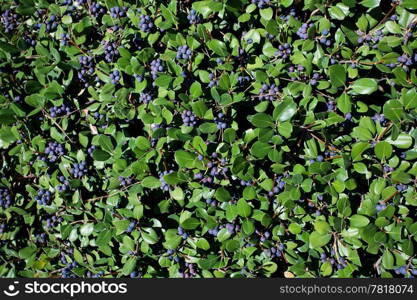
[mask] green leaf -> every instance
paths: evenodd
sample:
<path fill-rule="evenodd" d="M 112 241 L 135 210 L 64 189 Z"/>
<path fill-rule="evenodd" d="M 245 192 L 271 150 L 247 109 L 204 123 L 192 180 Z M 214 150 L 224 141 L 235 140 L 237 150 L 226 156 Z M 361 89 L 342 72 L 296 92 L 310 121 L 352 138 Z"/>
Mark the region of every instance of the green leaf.
<path fill-rule="evenodd" d="M 94 225 L 91 223 L 87 223 L 83 225 L 82 225 L 80 229 L 80 234 L 84 236 L 88 236 L 92 234 L 94 230 Z"/>
<path fill-rule="evenodd" d="M 157 188 L 161 186 L 161 183 L 159 179 L 155 177 L 151 176 L 148 176 L 143 179 L 141 183 L 143 187 L 147 188 L 151 188 L 152 189 Z"/>
<path fill-rule="evenodd" d="M 259 158 L 263 158 L 271 151 L 272 147 L 272 146 L 268 144 L 263 142 L 258 141 L 254 143 L 251 149 L 251 152 L 255 157 Z"/>
<path fill-rule="evenodd" d="M 109 136 L 104 135 L 100 135 L 99 139 L 99 143 L 102 149 L 106 151 L 111 152 L 114 150 L 114 147 Z"/>
<path fill-rule="evenodd" d="M 390 251 L 389 250 L 385 250 L 382 256 L 382 266 L 387 269 L 393 269 L 394 267 L 394 257 Z"/>
<path fill-rule="evenodd" d="M 417 93 L 415 88 L 411 89 L 406 91 L 408 92 L 402 94 L 402 100 L 404 107 L 405 110 L 409 110 L 417 107 Z"/>
<path fill-rule="evenodd" d="M 192 99 L 195 99 L 201 96 L 202 95 L 202 91 L 201 84 L 198 82 L 196 81 L 191 85 L 190 90 L 190 95 Z"/>
<path fill-rule="evenodd" d="M 316 231 L 320 234 L 327 234 L 330 230 L 331 229 L 329 224 L 327 222 L 323 221 L 317 221 L 314 223 L 314 227 Z"/>
<path fill-rule="evenodd" d="M 271 7 L 263 9 L 260 10 L 260 14 L 262 18 L 268 21 L 272 19 L 273 13 L 273 11 Z"/>
<path fill-rule="evenodd" d="M 417 3 L 413 0 L 403 0 L 402 3 L 402 4 L 405 8 L 412 9 L 417 9 Z"/>
<path fill-rule="evenodd" d="M 292 100 L 286 99 L 288 100 L 285 100 L 277 106 L 274 110 L 273 115 L 273 119 L 282 122 L 286 121 L 292 118 L 295 114 L 297 110 L 297 106 Z"/>
<path fill-rule="evenodd" d="M 249 205 L 245 199 L 242 198 L 238 200 L 237 205 L 237 211 L 240 216 L 244 217 L 248 217 L 251 215 L 252 209 L 250 205 Z"/>
<path fill-rule="evenodd" d="M 197 241 L 196 246 L 199 248 L 204 250 L 208 250 L 210 249 L 210 245 L 208 241 L 204 238 L 201 238 Z"/>
<path fill-rule="evenodd" d="M 319 248 L 326 245 L 331 239 L 331 234 L 321 234 L 316 231 L 314 231 L 310 234 L 309 239 L 309 247 L 313 249 L 318 248 Z"/>
<path fill-rule="evenodd" d="M 384 141 L 377 143 L 374 149 L 376 156 L 381 160 L 385 160 L 391 157 L 393 149 L 393 147 L 388 142 Z"/>
<path fill-rule="evenodd" d="M 188 168 L 192 168 L 194 164 L 196 157 L 195 155 L 183 150 L 179 150 L 175 152 L 175 160 L 180 167 Z"/>
<path fill-rule="evenodd" d="M 24 248 L 20 250 L 19 251 L 19 257 L 22 259 L 29 259 L 37 250 L 38 249 L 34 246 L 29 246 Z"/>
<path fill-rule="evenodd" d="M 100 161 L 104 161 L 108 160 L 111 156 L 109 153 L 104 151 L 100 149 L 95 149 L 97 150 L 94 150 L 92 155 L 94 159 L 95 160 Z"/>
<path fill-rule="evenodd" d="M 403 108 L 401 102 L 397 100 L 389 100 L 384 104 L 383 109 L 384 116 L 388 119 L 394 121 L 400 121 L 402 117 L 403 112 Z"/>
<path fill-rule="evenodd" d="M 189 218 L 182 222 L 180 226 L 187 230 L 192 230 L 198 227 L 201 223 L 198 219 L 194 218 Z"/>
<path fill-rule="evenodd" d="M 351 106 L 352 106 L 351 102 L 351 98 L 346 94 L 342 94 L 341 96 L 336 99 L 337 107 L 342 113 L 346 114 L 350 112 L 351 112 Z"/>
<path fill-rule="evenodd" d="M 357 215 L 353 215 L 348 219 L 350 220 L 350 224 L 352 227 L 361 228 L 367 226 L 369 223 L 370 222 L 368 218 L 364 216 L 356 214 Z"/>
<path fill-rule="evenodd" d="M 255 126 L 261 128 L 272 127 L 274 123 L 274 122 L 271 116 L 264 113 L 256 113 L 251 119 L 251 123 Z"/>
<path fill-rule="evenodd" d="M 330 80 L 333 86 L 336 87 L 344 86 L 346 79 L 346 73 L 345 68 L 341 65 L 334 65 L 329 68 L 330 76 Z"/>
<path fill-rule="evenodd" d="M 349 9 L 349 8 L 343 5 L 343 4 L 339 4 L 335 6 L 331 6 L 328 11 L 332 19 L 343 20 L 344 20 L 347 15 L 348 15 Z M 347 10 L 345 9 L 347 8 Z"/>
<path fill-rule="evenodd" d="M 247 219 L 245 219 L 244 221 L 243 219 L 242 226 L 243 232 L 247 235 L 251 235 L 255 230 L 255 226 L 251 220 Z"/>
<path fill-rule="evenodd" d="M 372 147 L 371 146 L 369 143 L 359 142 L 355 144 L 354 144 L 352 148 L 351 154 L 353 161 L 359 161 L 363 159 L 362 155 L 364 151 Z"/>
<path fill-rule="evenodd" d="M 135 257 L 130 257 L 123 266 L 123 267 L 122 271 L 123 275 L 128 275 L 134 270 L 136 266 L 137 258 Z"/>
<path fill-rule="evenodd" d="M 227 51 L 225 43 L 216 39 L 211 39 L 207 44 L 208 48 L 210 49 L 216 54 L 220 56 L 227 56 Z"/>
<path fill-rule="evenodd" d="M 367 78 L 363 78 L 355 81 L 351 87 L 354 92 L 358 94 L 367 94 L 367 95 L 371 94 L 377 90 L 378 86 L 377 82 L 375 79 Z"/>
<path fill-rule="evenodd" d="M 380 0 L 363 0 L 359 3 L 362 5 L 368 8 L 369 8 L 373 9 L 371 8 L 379 7 L 380 5 Z"/>
<path fill-rule="evenodd" d="M 155 80 L 155 85 L 160 87 L 167 88 L 168 88 L 170 83 L 171 83 L 172 79 L 172 77 L 170 75 L 162 74 Z"/>
<path fill-rule="evenodd" d="M 413 256 L 414 254 L 414 248 L 413 241 L 409 240 L 405 240 L 401 245 L 403 252 L 409 256 Z"/>
<path fill-rule="evenodd" d="M 145 242 L 149 244 L 156 244 L 158 241 L 158 236 L 156 232 L 153 228 L 143 228 L 142 231 L 142 236 Z"/>

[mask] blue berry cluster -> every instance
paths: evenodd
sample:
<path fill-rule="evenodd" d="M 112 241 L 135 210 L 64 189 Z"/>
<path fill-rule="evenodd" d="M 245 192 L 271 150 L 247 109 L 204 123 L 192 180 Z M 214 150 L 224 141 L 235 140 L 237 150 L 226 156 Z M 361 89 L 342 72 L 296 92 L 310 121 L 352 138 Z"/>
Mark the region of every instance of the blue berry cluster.
<path fill-rule="evenodd" d="M 304 66 L 300 65 L 296 65 L 298 66 L 289 66 L 288 71 L 291 73 L 300 73 L 304 71 L 305 70 Z M 291 74 L 289 75 L 296 76 L 296 74 L 295 74 Z"/>
<path fill-rule="evenodd" d="M 0 207 L 7 208 L 11 206 L 12 204 L 12 197 L 10 193 L 10 190 L 6 188 L 0 188 Z"/>
<path fill-rule="evenodd" d="M 139 74 L 135 74 L 133 75 L 135 79 L 139 82 L 142 82 L 143 80 L 143 76 Z"/>
<path fill-rule="evenodd" d="M 255 4 L 259 7 L 257 8 L 261 8 L 261 9 L 266 7 L 266 6 L 270 4 L 270 0 L 251 0 L 251 3 Z"/>
<path fill-rule="evenodd" d="M 289 21 L 291 17 L 297 18 L 297 13 L 295 9 L 294 8 L 290 8 L 289 11 L 285 12 L 281 14 L 280 14 L 279 18 L 284 21 L 288 22 Z"/>
<path fill-rule="evenodd" d="M 79 178 L 80 178 L 87 174 L 88 170 L 87 164 L 86 161 L 82 161 L 84 162 L 76 163 L 74 164 L 73 168 L 70 169 L 70 172 L 74 177 Z"/>
<path fill-rule="evenodd" d="M 410 266 L 402 266 L 394 270 L 395 274 L 400 275 L 409 275 L 409 278 L 414 278 L 414 276 L 417 276 L 417 269 L 409 267 Z"/>
<path fill-rule="evenodd" d="M 41 189 L 37 192 L 37 194 L 34 199 L 38 202 L 39 205 L 49 205 L 51 202 L 52 197 L 52 193 L 49 190 Z"/>
<path fill-rule="evenodd" d="M 128 226 L 128 229 L 127 227 L 126 232 L 131 233 L 134 229 L 136 227 L 137 223 L 136 221 L 132 221 Z"/>
<path fill-rule="evenodd" d="M 93 117 L 97 120 L 100 120 L 104 118 L 105 116 L 104 114 L 100 114 L 100 113 L 96 111 L 96 112 L 93 113 Z"/>
<path fill-rule="evenodd" d="M 210 81 L 208 85 L 209 88 L 210 86 L 210 88 L 218 85 L 218 78 L 217 80 L 214 73 L 210 73 L 209 76 Z"/>
<path fill-rule="evenodd" d="M 239 76 L 238 75 L 237 80 L 238 85 L 242 86 L 251 81 L 250 77 L 248 76 Z"/>
<path fill-rule="evenodd" d="M 65 150 L 63 145 L 59 144 L 56 142 L 49 142 L 47 147 L 45 149 L 45 153 L 48 157 L 49 162 L 54 162 L 61 156 L 65 154 Z"/>
<path fill-rule="evenodd" d="M 133 179 L 130 175 L 130 177 L 127 177 L 119 176 L 118 179 L 120 183 L 121 186 L 127 186 L 131 185 L 134 181 L 134 177 Z"/>
<path fill-rule="evenodd" d="M 106 62 L 112 62 L 116 60 L 118 58 L 119 54 L 118 47 L 117 43 L 113 42 L 105 41 L 104 44 L 104 53 Z"/>
<path fill-rule="evenodd" d="M 141 92 L 139 95 L 139 102 L 142 103 L 147 104 L 151 102 L 153 98 L 152 95 L 152 93 L 148 91 L 149 92 Z"/>
<path fill-rule="evenodd" d="M 164 176 L 169 174 L 173 172 L 171 171 L 165 171 L 159 174 L 159 179 L 161 183 L 161 190 L 165 191 L 169 191 L 170 189 L 170 185 L 165 181 Z"/>
<path fill-rule="evenodd" d="M 376 44 L 384 37 L 384 33 L 380 30 L 377 30 L 373 32 L 368 33 L 368 34 L 363 32 L 360 30 L 359 30 L 355 32 L 358 34 L 358 38 L 357 40 L 358 44 L 363 44 L 368 46 L 372 46 L 373 48 L 377 48 L 377 46 Z"/>
<path fill-rule="evenodd" d="M 219 227 L 217 226 L 213 228 L 208 230 L 208 233 L 213 236 L 217 236 L 219 231 Z M 210 206 L 211 204 L 213 202 L 210 202 Z"/>
<path fill-rule="evenodd" d="M 69 181 L 63 176 L 62 175 L 58 177 L 58 181 L 62 184 L 57 186 L 57 189 L 59 192 L 66 191 L 69 189 L 70 185 Z"/>
<path fill-rule="evenodd" d="M 192 56 L 192 51 L 187 45 L 183 45 L 178 48 L 176 57 L 179 59 L 190 60 Z"/>
<path fill-rule="evenodd" d="M 46 23 L 46 30 L 47 32 L 51 32 L 57 29 L 57 28 L 59 24 L 56 16 L 52 14 Z"/>
<path fill-rule="evenodd" d="M 373 120 L 377 123 L 381 124 L 382 126 L 386 126 L 385 125 L 387 122 L 383 114 L 379 114 L 377 113 L 372 117 L 372 121 Z"/>
<path fill-rule="evenodd" d="M 220 179 L 224 178 L 229 170 L 230 169 L 226 166 L 227 162 L 228 161 L 224 158 L 218 159 L 218 155 L 215 151 L 210 156 L 214 159 L 209 161 L 206 163 L 207 170 L 204 177 L 203 173 L 199 172 L 194 175 L 195 180 L 196 179 L 201 180 L 202 183 L 206 184 L 210 184 L 214 182 L 215 178 L 219 178 Z M 201 154 L 200 156 L 199 154 L 198 159 L 202 161 L 204 158 Z M 215 204 L 212 201 L 211 204 Z"/>
<path fill-rule="evenodd" d="M 279 44 L 278 49 L 275 54 L 277 57 L 282 59 L 285 61 L 291 56 L 292 52 L 292 48 L 290 44 L 288 43 L 284 43 L 286 44 L 280 45 Z"/>
<path fill-rule="evenodd" d="M 106 13 L 106 9 L 100 3 L 96 2 L 92 2 L 89 9 L 91 14 L 96 18 Z"/>
<path fill-rule="evenodd" d="M 240 65 L 244 65 L 249 61 L 250 57 L 248 53 L 243 49 L 239 47 L 237 56 L 234 57 L 234 60 Z"/>
<path fill-rule="evenodd" d="M 88 80 L 89 76 L 93 75 L 95 71 L 95 68 L 93 60 L 91 56 L 80 56 L 79 58 L 79 62 L 81 66 L 81 68 L 78 72 L 78 77 L 80 80 L 80 81 L 84 83 L 87 88 L 88 84 Z"/>
<path fill-rule="evenodd" d="M 263 84 L 260 89 L 258 95 L 259 96 L 259 100 L 267 100 L 272 101 L 276 99 L 279 91 L 279 87 L 274 84 L 269 85 L 267 84 Z"/>
<path fill-rule="evenodd" d="M 308 29 L 314 25 L 311 23 L 303 23 L 296 33 L 301 39 L 308 39 Z"/>
<path fill-rule="evenodd" d="M 72 272 L 73 269 L 77 267 L 77 263 L 74 261 L 70 263 L 69 263 L 62 269 L 61 273 L 61 277 L 64 278 L 74 278 L 78 277 Z"/>
<path fill-rule="evenodd" d="M 218 113 L 216 117 L 215 116 L 214 120 L 216 124 L 218 129 L 223 129 L 227 128 L 227 124 L 224 120 L 224 114 L 222 113 Z"/>
<path fill-rule="evenodd" d="M 35 38 L 27 34 L 25 34 L 23 38 L 24 38 L 25 42 L 31 46 L 36 46 L 37 42 Z"/>
<path fill-rule="evenodd" d="M 142 277 L 142 273 L 139 271 L 132 271 L 129 276 L 131 278 L 140 278 Z"/>
<path fill-rule="evenodd" d="M 273 197 L 278 194 L 284 189 L 285 185 L 285 181 L 284 181 L 282 176 L 279 176 L 279 177 L 275 179 L 275 184 L 271 191 L 268 192 L 268 196 L 271 197 Z"/>
<path fill-rule="evenodd" d="M 191 278 L 197 275 L 197 272 L 195 268 L 195 264 L 191 263 L 185 262 L 184 267 L 179 270 L 179 276 L 182 278 Z"/>
<path fill-rule="evenodd" d="M 93 154 L 93 153 L 96 148 L 96 146 L 95 145 L 91 145 L 87 150 L 87 154 L 88 153 L 91 158 Z"/>
<path fill-rule="evenodd" d="M 87 271 L 86 273 L 86 277 L 89 278 L 100 278 L 104 275 L 104 271 L 100 271 L 95 274 L 90 271 Z"/>
<path fill-rule="evenodd" d="M 59 226 L 59 224 L 63 222 L 63 218 L 62 217 L 58 217 L 55 215 L 51 215 L 53 216 L 49 216 L 46 220 L 46 227 L 49 228 L 53 228 Z"/>
<path fill-rule="evenodd" d="M 159 58 L 157 59 L 152 60 L 150 64 L 151 70 L 152 79 L 156 79 L 157 77 L 157 73 L 160 72 L 164 72 L 164 66 L 162 64 L 161 58 L 160 60 Z"/>
<path fill-rule="evenodd" d="M 166 253 L 168 255 L 168 259 L 171 260 L 175 260 L 173 261 L 179 262 L 179 258 L 178 257 L 175 253 L 175 250 L 171 249 L 168 249 Z"/>
<path fill-rule="evenodd" d="M 190 24 L 196 24 L 201 22 L 201 17 L 197 14 L 196 10 L 192 9 L 191 9 L 187 17 L 187 20 L 188 18 Z"/>
<path fill-rule="evenodd" d="M 321 34 L 321 38 L 320 36 L 319 41 L 322 45 L 329 46 L 331 46 L 332 42 L 332 41 L 329 36 L 330 32 L 328 31 L 330 30 L 324 29 Z"/>
<path fill-rule="evenodd" d="M 331 249 L 330 256 L 327 256 L 327 254 L 323 252 L 322 254 L 321 252 L 320 258 L 321 262 L 330 262 L 331 265 L 336 265 L 336 267 L 338 270 L 343 269 L 347 266 L 347 262 L 345 258 L 341 257 L 340 257 L 337 259 L 333 258 L 335 257 L 335 251 Z"/>
<path fill-rule="evenodd" d="M 399 63 L 404 66 L 408 67 L 413 65 L 416 61 L 417 63 L 417 53 L 414 58 L 414 59 L 406 54 L 403 54 L 397 58 L 398 63 Z"/>
<path fill-rule="evenodd" d="M 63 104 L 59 106 L 54 106 L 49 110 L 49 114 L 51 118 L 54 118 L 65 115 L 70 113 L 71 109 L 71 108 L 64 103 L 65 104 Z"/>
<path fill-rule="evenodd" d="M 273 255 L 277 257 L 282 257 L 284 249 L 285 249 L 285 246 L 283 244 L 279 243 L 276 247 L 271 247 L 270 251 L 272 254 Z"/>
<path fill-rule="evenodd" d="M 109 76 L 111 80 L 111 83 L 115 85 L 116 84 L 120 81 L 121 77 L 121 75 L 119 71 L 117 70 L 113 70 L 110 74 Z"/>
<path fill-rule="evenodd" d="M 225 226 L 225 227 L 230 234 L 231 232 L 231 234 L 240 232 L 240 228 L 241 229 L 239 224 L 236 225 L 231 223 L 227 223 Z"/>
<path fill-rule="evenodd" d="M 19 15 L 10 9 L 6 9 L 1 15 L 1 19 L 0 17 L 1 22 L 4 27 L 4 31 L 5 33 L 9 33 L 13 31 L 19 24 L 19 23 L 18 19 Z"/>
<path fill-rule="evenodd" d="M 70 35 L 67 33 L 61 33 L 60 37 L 60 41 L 63 46 L 68 46 L 69 44 L 70 39 Z"/>
<path fill-rule="evenodd" d="M 115 19 L 121 18 L 126 16 L 127 7 L 120 7 L 117 6 L 110 8 L 110 16 Z"/>
<path fill-rule="evenodd" d="M 38 243 L 43 244 L 47 242 L 47 234 L 44 232 L 40 233 L 35 234 L 36 243 Z"/>
<path fill-rule="evenodd" d="M 6 224 L 2 223 L 0 223 L 0 234 L 3 234 L 6 230 Z"/>
<path fill-rule="evenodd" d="M 192 111 L 186 110 L 182 113 L 182 119 L 184 126 L 194 127 L 197 123 L 196 117 L 194 113 Z"/>
<path fill-rule="evenodd" d="M 250 180 L 240 180 L 240 185 L 243 186 L 249 186 L 253 184 L 254 183 Z"/>
<path fill-rule="evenodd" d="M 259 230 L 255 230 L 255 233 L 261 238 L 259 239 L 261 243 L 265 243 L 271 236 L 271 233 L 269 231 L 265 231 L 263 232 Z"/>
<path fill-rule="evenodd" d="M 144 32 L 150 32 L 153 30 L 154 26 L 154 24 L 151 18 L 147 15 L 142 14 L 141 16 L 140 14 L 139 26 L 140 30 Z"/>
<path fill-rule="evenodd" d="M 178 235 L 180 235 L 184 240 L 188 238 L 188 235 L 182 227 L 178 227 L 177 229 Z"/>
<path fill-rule="evenodd" d="M 384 203 L 380 203 L 382 204 L 377 204 L 376 207 L 376 211 L 379 212 L 387 208 L 387 205 Z"/>
<path fill-rule="evenodd" d="M 320 80 L 320 74 L 316 73 L 313 73 L 313 74 L 310 80 L 309 79 L 309 84 L 313 86 L 316 86 L 318 83 L 319 78 Z"/>

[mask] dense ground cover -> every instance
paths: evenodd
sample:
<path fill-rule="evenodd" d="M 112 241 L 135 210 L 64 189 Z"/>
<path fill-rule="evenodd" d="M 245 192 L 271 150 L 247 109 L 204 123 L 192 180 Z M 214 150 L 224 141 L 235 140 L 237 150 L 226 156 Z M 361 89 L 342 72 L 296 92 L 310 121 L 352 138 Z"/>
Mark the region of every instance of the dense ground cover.
<path fill-rule="evenodd" d="M 204 1 L 28 0 L 0 2 L 0 277 L 383 277 L 411 277 L 417 274 L 416 242 L 417 226 L 417 102 L 416 1 L 356 0 L 208 0 Z"/>

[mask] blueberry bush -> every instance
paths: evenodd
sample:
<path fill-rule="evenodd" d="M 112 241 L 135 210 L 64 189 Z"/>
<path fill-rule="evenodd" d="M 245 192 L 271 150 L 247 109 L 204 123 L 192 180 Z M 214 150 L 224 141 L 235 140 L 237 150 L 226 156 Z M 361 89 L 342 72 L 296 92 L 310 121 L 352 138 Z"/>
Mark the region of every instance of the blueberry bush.
<path fill-rule="evenodd" d="M 170 0 L 3 0 L 0 5 L 0 277 L 206 277 L 407 277 L 417 276 L 417 88 L 417 0 Z"/>

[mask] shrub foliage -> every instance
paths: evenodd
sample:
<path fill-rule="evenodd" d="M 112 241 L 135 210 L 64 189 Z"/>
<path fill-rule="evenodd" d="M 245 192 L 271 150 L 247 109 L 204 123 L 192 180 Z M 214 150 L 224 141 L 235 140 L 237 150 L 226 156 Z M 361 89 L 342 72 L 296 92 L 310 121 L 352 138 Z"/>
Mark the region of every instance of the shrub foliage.
<path fill-rule="evenodd" d="M 129 0 L 5 0 L 0 3 L 0 156 L 0 275 L 10 277 L 381 277 L 411 277 L 416 274 L 417 194 L 417 77 L 416 0 L 213 0 L 195 1 Z"/>

